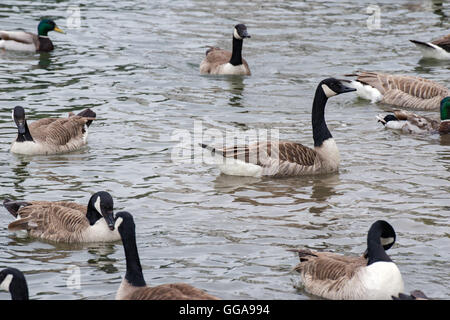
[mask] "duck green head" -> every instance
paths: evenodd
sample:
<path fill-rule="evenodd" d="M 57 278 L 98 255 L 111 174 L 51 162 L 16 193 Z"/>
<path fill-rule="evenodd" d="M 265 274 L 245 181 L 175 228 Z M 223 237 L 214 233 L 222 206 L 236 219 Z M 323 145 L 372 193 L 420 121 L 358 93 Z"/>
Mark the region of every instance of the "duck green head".
<path fill-rule="evenodd" d="M 450 96 L 445 98 L 441 101 L 440 108 L 441 121 L 448 120 L 450 120 Z"/>
<path fill-rule="evenodd" d="M 64 33 L 55 23 L 53 20 L 49 19 L 44 19 L 42 20 L 41 20 L 38 26 L 38 35 L 41 36 L 47 36 L 49 31 L 54 31 L 62 33 Z"/>

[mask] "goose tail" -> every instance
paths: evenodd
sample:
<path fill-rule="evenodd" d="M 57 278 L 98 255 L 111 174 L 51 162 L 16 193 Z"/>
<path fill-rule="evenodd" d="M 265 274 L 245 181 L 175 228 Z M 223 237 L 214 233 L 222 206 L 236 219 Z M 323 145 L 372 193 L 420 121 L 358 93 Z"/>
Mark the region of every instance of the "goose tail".
<path fill-rule="evenodd" d="M 16 218 L 17 218 L 19 209 L 23 206 L 25 206 L 29 205 L 29 203 L 22 201 L 14 201 L 10 199 L 6 199 L 3 201 L 3 205 L 8 211 L 10 213 Z"/>
<path fill-rule="evenodd" d="M 211 153 L 215 155 L 219 155 L 224 156 L 224 155 L 223 151 L 207 145 L 202 143 L 199 143 L 199 145 L 203 148 L 208 150 L 212 152 Z"/>

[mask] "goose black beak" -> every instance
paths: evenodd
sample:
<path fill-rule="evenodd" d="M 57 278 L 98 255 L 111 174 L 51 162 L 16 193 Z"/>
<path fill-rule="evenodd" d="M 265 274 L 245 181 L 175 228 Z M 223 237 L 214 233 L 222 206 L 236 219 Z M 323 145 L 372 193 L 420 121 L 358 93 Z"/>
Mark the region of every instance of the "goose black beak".
<path fill-rule="evenodd" d="M 113 211 L 108 211 L 103 215 L 105 220 L 108 225 L 109 228 L 112 232 L 115 228 L 115 221 L 113 213 Z"/>
<path fill-rule="evenodd" d="M 340 89 L 340 93 L 344 93 L 356 91 L 356 89 L 354 88 L 343 85 L 342 86 Z"/>
<path fill-rule="evenodd" d="M 18 132 L 20 134 L 25 134 L 26 130 L 25 129 L 25 123 L 23 122 L 17 122 Z"/>
<path fill-rule="evenodd" d="M 251 38 L 251 37 L 247 32 L 245 29 L 242 33 L 241 37 L 244 38 Z"/>

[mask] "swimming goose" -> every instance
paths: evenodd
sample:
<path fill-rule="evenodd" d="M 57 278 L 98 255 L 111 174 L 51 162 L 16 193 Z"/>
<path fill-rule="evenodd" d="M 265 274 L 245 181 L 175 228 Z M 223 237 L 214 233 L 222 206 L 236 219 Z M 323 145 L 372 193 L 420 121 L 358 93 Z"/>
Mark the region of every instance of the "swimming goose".
<path fill-rule="evenodd" d="M 450 94 L 450 90 L 442 85 L 433 81 L 417 77 L 401 75 L 396 75 L 373 72 L 357 72 L 359 73 L 347 75 L 348 76 L 357 76 L 356 80 L 349 80 L 349 85 L 357 89 L 357 94 L 361 97 L 369 100 L 373 103 L 380 102 L 404 108 L 427 110 L 438 110 L 441 100 Z"/>
<path fill-rule="evenodd" d="M 0 49 L 10 50 L 25 51 L 32 51 L 47 52 L 52 51 L 54 47 L 52 42 L 48 36 L 48 32 L 53 31 L 64 33 L 61 29 L 57 27 L 54 21 L 49 19 L 43 19 L 38 25 L 38 35 L 29 32 L 21 31 L 0 31 Z"/>
<path fill-rule="evenodd" d="M 433 58 L 441 60 L 450 60 L 450 34 L 430 42 L 425 42 L 414 40 L 409 40 L 415 44 L 422 53 L 424 58 Z"/>
<path fill-rule="evenodd" d="M 247 27 L 243 24 L 238 24 L 234 27 L 233 36 L 233 43 L 232 52 L 215 47 L 210 47 L 206 52 L 206 56 L 200 65 L 200 74 L 206 74 L 231 75 L 251 75 L 250 69 L 246 60 L 242 58 L 242 51 L 243 39 L 252 37 L 247 32 Z"/>
<path fill-rule="evenodd" d="M 430 300 L 422 291 L 418 290 L 413 290 L 410 295 L 405 294 L 403 293 L 399 293 L 398 297 L 396 296 L 392 296 L 392 299 L 395 300 Z"/>
<path fill-rule="evenodd" d="M 404 110 L 394 110 L 392 114 L 384 116 L 380 114 L 376 117 L 386 128 L 398 130 L 407 133 L 439 133 L 443 134 L 450 133 L 450 97 L 446 97 L 441 101 L 440 114 L 441 121 L 425 116 L 420 116 L 414 113 Z"/>
<path fill-rule="evenodd" d="M 136 243 L 135 226 L 134 219 L 130 213 L 124 211 L 116 213 L 116 224 L 123 242 L 126 261 L 126 273 L 118 290 L 116 296 L 116 300 L 206 300 L 217 300 L 219 299 L 205 292 L 190 285 L 183 283 L 165 284 L 154 287 L 148 287 L 144 279 L 143 275 Z"/>
<path fill-rule="evenodd" d="M 306 249 L 291 250 L 299 253 L 300 262 L 294 269 L 300 273 L 305 290 L 312 294 L 328 299 L 339 300 L 343 299 L 348 300 L 373 300 L 390 299 L 404 290 L 404 284 L 400 271 L 396 265 L 385 252 L 394 244 L 396 237 L 393 227 L 385 221 L 377 220 L 369 229 L 367 240 L 367 250 L 362 257 L 347 256 L 329 252 L 319 252 Z"/>
<path fill-rule="evenodd" d="M 12 300 L 29 300 L 28 288 L 26 280 L 22 272 L 18 269 L 9 267 L 0 271 L 0 289 L 10 292 Z"/>
<path fill-rule="evenodd" d="M 355 91 L 355 89 L 344 86 L 341 81 L 333 78 L 328 78 L 321 81 L 316 90 L 312 110 L 312 121 L 314 145 L 314 150 L 299 143 L 287 141 L 264 141 L 248 145 L 231 147 L 221 150 L 201 143 L 202 148 L 209 149 L 218 162 L 221 172 L 228 175 L 249 176 L 257 177 L 268 176 L 279 177 L 334 172 L 338 170 L 340 159 L 339 151 L 333 138 L 325 122 L 324 111 L 328 98 L 343 93 Z"/>
<path fill-rule="evenodd" d="M 10 150 L 13 153 L 30 155 L 55 154 L 73 151 L 78 149 L 87 143 L 88 128 L 96 116 L 95 112 L 88 108 L 76 115 L 65 118 L 45 118 L 35 121 L 28 126 L 25 115 L 25 109 L 17 105 L 13 110 L 13 119 L 17 126 L 18 130 L 18 134 L 16 139 L 12 143 Z"/>
<path fill-rule="evenodd" d="M 71 243 L 100 242 L 116 241 L 121 238 L 115 226 L 113 214 L 113 200 L 110 194 L 104 191 L 100 191 L 92 195 L 88 203 L 87 207 L 78 203 L 66 201 L 14 201 L 7 199 L 4 200 L 3 204 L 8 211 L 17 219 L 8 225 L 9 231 L 27 230 L 30 236 L 41 239 L 58 242 Z"/>

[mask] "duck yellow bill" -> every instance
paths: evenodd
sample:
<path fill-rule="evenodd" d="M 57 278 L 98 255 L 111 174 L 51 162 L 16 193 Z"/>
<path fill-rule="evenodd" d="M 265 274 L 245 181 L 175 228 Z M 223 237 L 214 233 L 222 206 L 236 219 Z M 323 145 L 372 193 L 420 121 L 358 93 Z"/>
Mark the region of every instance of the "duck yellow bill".
<path fill-rule="evenodd" d="M 62 34 L 66 33 L 58 27 L 56 26 L 55 26 L 54 31 L 61 33 L 64 33 Z"/>

